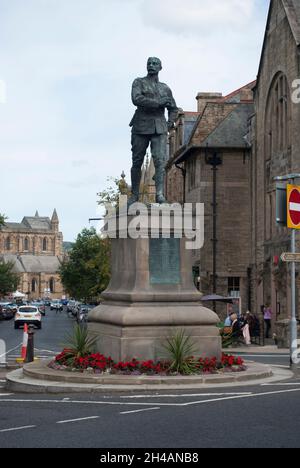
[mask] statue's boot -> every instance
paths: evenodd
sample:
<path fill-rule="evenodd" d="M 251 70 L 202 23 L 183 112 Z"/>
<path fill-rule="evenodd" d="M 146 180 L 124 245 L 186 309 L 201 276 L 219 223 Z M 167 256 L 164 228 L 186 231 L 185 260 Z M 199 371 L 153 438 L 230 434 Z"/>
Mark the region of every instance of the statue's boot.
<path fill-rule="evenodd" d="M 131 169 L 131 179 L 132 185 L 131 190 L 132 194 L 129 199 L 128 202 L 128 207 L 135 203 L 139 201 L 139 192 L 141 177 L 141 170 Z"/>
<path fill-rule="evenodd" d="M 167 201 L 164 195 L 164 171 L 162 170 L 158 170 L 156 173 L 155 177 L 156 191 L 156 203 L 160 204 L 164 204 L 168 202 Z"/>

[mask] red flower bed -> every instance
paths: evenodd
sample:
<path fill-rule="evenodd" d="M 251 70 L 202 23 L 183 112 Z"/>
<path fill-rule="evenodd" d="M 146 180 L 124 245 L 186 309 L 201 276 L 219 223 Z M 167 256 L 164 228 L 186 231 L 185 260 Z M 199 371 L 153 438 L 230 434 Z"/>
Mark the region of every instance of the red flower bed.
<path fill-rule="evenodd" d="M 82 371 L 89 370 L 98 373 L 108 372 L 112 374 L 139 375 L 145 374 L 148 375 L 172 375 L 170 369 L 171 363 L 167 361 L 155 362 L 151 360 L 145 361 L 140 361 L 136 359 L 115 363 L 111 357 L 106 357 L 100 353 L 90 354 L 83 357 L 75 357 L 69 349 L 65 349 L 50 363 L 50 367 L 56 369 L 65 369 Z M 201 358 L 197 360 L 192 357 L 188 360 L 194 363 L 194 374 L 217 373 L 221 371 L 234 371 L 236 372 L 245 370 L 244 362 L 242 358 L 224 354 L 219 362 L 216 357 L 208 358 Z"/>

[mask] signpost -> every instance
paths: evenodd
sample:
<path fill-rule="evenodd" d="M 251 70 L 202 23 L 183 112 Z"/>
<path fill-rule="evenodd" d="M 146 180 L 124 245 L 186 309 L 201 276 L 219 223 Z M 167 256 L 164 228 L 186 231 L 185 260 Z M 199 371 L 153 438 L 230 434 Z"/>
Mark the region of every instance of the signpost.
<path fill-rule="evenodd" d="M 287 227 L 291 229 L 300 229 L 300 186 L 288 185 L 287 186 L 287 215 L 288 213 L 287 220 Z"/>
<path fill-rule="evenodd" d="M 300 253 L 283 253 L 280 258 L 282 262 L 289 263 L 295 262 L 296 263 L 300 263 Z"/>
<path fill-rule="evenodd" d="M 275 177 L 274 180 L 278 182 L 282 182 L 287 181 L 288 183 L 286 188 L 287 214 L 287 226 L 291 231 L 291 252 L 282 254 L 281 258 L 283 262 L 291 263 L 291 308 L 290 331 L 290 367 L 296 374 L 298 371 L 297 366 L 298 362 L 297 357 L 297 346 L 298 348 L 297 333 L 296 306 L 296 263 L 300 263 L 300 254 L 296 254 L 296 247 L 295 236 L 296 230 L 300 230 L 300 187 L 294 184 L 296 179 L 300 179 L 300 174 L 289 174 L 285 176 Z"/>

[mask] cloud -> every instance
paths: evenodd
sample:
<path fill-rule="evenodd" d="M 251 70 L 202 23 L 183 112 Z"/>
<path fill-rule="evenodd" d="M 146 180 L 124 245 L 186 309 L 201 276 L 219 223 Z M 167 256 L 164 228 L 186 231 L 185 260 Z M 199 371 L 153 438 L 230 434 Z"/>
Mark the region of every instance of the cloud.
<path fill-rule="evenodd" d="M 134 112 L 130 96 L 131 84 L 135 77 L 146 75 L 146 61 L 148 56 L 157 55 L 163 60 L 163 70 L 159 78 L 171 87 L 178 105 L 186 110 L 196 110 L 195 97 L 198 91 L 216 91 L 229 92 L 256 77 L 266 16 L 267 0 L 46 0 L 0 0 L 0 79 L 6 82 L 6 103 L 0 105 L 0 147 L 1 161 L 0 212 L 5 212 L 12 221 L 22 219 L 23 215 L 35 212 L 37 199 L 40 212 L 51 213 L 55 205 L 58 210 L 65 238 L 73 239 L 97 209 L 96 194 L 107 186 L 107 176 L 119 177 L 124 168 L 129 180 L 131 156 L 129 123 Z"/>
<path fill-rule="evenodd" d="M 221 27 L 222 32 L 236 28 L 240 30 L 244 25 L 248 23 L 254 13 L 255 0 L 190 0 L 162 0 L 150 0 L 143 0 L 141 7 L 142 16 L 145 24 L 172 34 L 198 35 L 209 34 L 210 36 L 219 32 Z"/>

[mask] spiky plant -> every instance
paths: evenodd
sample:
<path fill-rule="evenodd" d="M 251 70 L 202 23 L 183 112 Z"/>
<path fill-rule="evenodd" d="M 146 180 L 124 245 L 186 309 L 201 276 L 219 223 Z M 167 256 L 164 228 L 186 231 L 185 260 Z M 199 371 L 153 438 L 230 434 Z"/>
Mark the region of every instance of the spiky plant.
<path fill-rule="evenodd" d="M 195 373 L 196 369 L 196 362 L 193 356 L 195 352 L 195 344 L 192 342 L 191 337 L 186 335 L 185 330 L 180 330 L 171 336 L 172 337 L 167 338 L 166 342 L 163 347 L 167 353 L 169 359 L 171 363 L 169 369 L 172 373 L 173 372 L 181 374 L 188 375 Z"/>
<path fill-rule="evenodd" d="M 84 358 L 86 356 L 90 354 L 93 350 L 94 345 L 97 339 L 96 337 L 90 337 L 89 334 L 88 329 L 77 324 L 74 327 L 73 333 L 68 335 L 66 338 L 65 349 L 65 359 L 67 365 L 72 365 L 76 359 Z"/>

